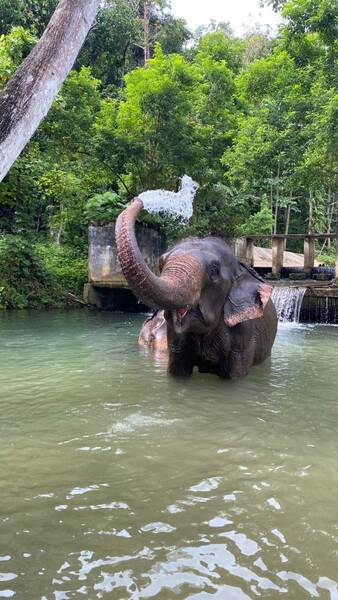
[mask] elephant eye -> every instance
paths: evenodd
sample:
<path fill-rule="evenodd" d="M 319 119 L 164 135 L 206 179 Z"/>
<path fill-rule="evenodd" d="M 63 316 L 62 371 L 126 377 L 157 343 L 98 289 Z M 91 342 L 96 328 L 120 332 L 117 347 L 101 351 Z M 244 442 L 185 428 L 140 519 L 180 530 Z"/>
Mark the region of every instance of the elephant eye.
<path fill-rule="evenodd" d="M 208 274 L 210 278 L 210 279 L 215 280 L 219 278 L 220 274 L 220 267 L 219 263 L 215 262 L 213 263 L 211 263 L 208 267 Z"/>
<path fill-rule="evenodd" d="M 166 256 L 164 255 L 160 257 L 159 262 L 159 269 L 161 273 L 164 266 Z"/>

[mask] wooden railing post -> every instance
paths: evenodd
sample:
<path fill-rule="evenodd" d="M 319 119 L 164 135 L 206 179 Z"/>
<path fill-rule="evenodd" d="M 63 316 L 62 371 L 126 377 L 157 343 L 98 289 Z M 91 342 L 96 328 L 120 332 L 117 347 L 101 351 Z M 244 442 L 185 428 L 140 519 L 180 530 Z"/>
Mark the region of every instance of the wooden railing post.
<path fill-rule="evenodd" d="M 311 278 L 314 265 L 315 255 L 315 238 L 310 236 L 304 238 L 304 271 L 307 277 L 307 278 Z"/>
<path fill-rule="evenodd" d="M 254 242 L 252 239 L 248 238 L 247 238 L 246 257 L 246 261 L 252 268 L 254 265 Z"/>
<path fill-rule="evenodd" d="M 237 238 L 235 241 L 235 255 L 237 259 L 252 266 L 254 265 L 254 242 L 252 239 L 245 237 L 241 238 Z"/>
<path fill-rule="evenodd" d="M 281 270 L 283 266 L 284 250 L 284 237 L 279 238 L 272 236 L 272 273 L 275 278 L 280 278 L 281 274 Z"/>
<path fill-rule="evenodd" d="M 242 238 L 237 238 L 235 241 L 235 255 L 238 260 L 245 261 L 246 261 L 247 251 L 247 239 L 244 237 L 240 237 Z"/>

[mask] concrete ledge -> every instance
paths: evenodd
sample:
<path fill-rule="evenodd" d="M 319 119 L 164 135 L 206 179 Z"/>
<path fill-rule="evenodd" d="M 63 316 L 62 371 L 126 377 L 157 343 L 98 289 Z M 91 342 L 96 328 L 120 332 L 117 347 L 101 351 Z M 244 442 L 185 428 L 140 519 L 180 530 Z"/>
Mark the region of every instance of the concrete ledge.
<path fill-rule="evenodd" d="M 308 280 L 290 280 L 287 279 L 283 280 L 270 280 L 267 282 L 273 286 L 282 287 L 305 287 L 311 289 L 324 289 L 330 291 L 338 296 L 338 286 L 333 283 L 329 283 L 326 281 L 323 282 L 306 279 Z"/>
<path fill-rule="evenodd" d="M 338 325 L 338 293 L 335 295 L 329 295 L 323 291 L 317 294 L 317 290 L 308 289 L 303 299 L 300 315 L 300 323 L 312 323 L 331 324 Z"/>
<path fill-rule="evenodd" d="M 89 248 L 89 281 L 97 286 L 101 283 L 108 287 L 126 287 L 126 283 L 118 260 L 115 235 L 115 223 L 105 224 L 104 226 L 90 225 L 88 230 Z M 136 223 L 135 228 L 136 236 L 139 247 L 145 261 L 151 270 L 157 274 L 159 273 L 159 260 L 161 256 L 166 250 L 166 237 L 158 228 L 140 223 Z"/>
<path fill-rule="evenodd" d="M 84 285 L 84 301 L 88 304 L 100 310 L 107 311 L 123 312 L 142 313 L 150 311 L 144 304 L 140 303 L 131 290 L 126 287 L 122 288 L 112 287 L 108 287 L 104 284 L 97 285 L 95 284 L 89 283 Z"/>

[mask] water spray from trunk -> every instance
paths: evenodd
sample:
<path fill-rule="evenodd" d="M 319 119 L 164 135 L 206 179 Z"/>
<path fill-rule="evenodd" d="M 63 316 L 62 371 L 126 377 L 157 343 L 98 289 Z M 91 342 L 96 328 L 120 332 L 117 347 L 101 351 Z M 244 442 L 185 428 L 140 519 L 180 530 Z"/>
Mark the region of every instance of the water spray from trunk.
<path fill-rule="evenodd" d="M 141 193 L 138 197 L 142 202 L 145 210 L 150 213 L 154 214 L 162 212 L 174 216 L 180 217 L 187 222 L 193 216 L 193 202 L 199 186 L 192 178 L 187 175 L 183 175 L 181 182 L 181 189 L 177 193 L 161 189 L 159 190 L 148 191 Z"/>

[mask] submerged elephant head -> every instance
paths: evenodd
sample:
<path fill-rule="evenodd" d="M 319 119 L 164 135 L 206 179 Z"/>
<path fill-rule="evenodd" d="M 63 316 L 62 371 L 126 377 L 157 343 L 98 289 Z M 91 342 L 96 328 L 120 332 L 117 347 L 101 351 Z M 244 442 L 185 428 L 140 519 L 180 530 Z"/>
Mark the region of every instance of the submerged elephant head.
<path fill-rule="evenodd" d="M 136 296 L 147 306 L 168 310 L 176 334 L 189 333 L 205 334 L 214 330 L 223 319 L 230 328 L 241 322 L 261 317 L 273 289 L 261 280 L 254 271 L 239 262 L 227 244 L 219 238 L 188 238 L 179 243 L 161 259 L 161 273 L 158 277 L 148 268 L 141 254 L 136 241 L 134 229 L 135 219 L 143 207 L 141 200 L 137 199 L 119 216 L 116 226 L 116 238 L 118 254 L 123 273 Z"/>

